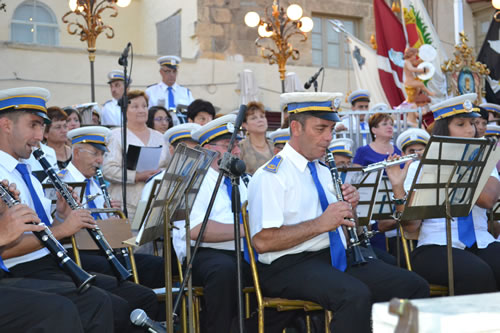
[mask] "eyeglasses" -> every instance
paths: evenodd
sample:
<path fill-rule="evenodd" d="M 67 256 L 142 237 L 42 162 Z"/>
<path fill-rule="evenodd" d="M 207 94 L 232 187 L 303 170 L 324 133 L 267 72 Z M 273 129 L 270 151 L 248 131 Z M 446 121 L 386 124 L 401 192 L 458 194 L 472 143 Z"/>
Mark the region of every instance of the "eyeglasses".
<path fill-rule="evenodd" d="M 159 122 L 163 122 L 170 123 L 170 119 L 166 117 L 156 117 L 155 116 L 154 121 Z"/>
<path fill-rule="evenodd" d="M 98 150 L 100 151 L 95 152 L 97 151 L 93 151 L 83 148 L 79 148 L 80 151 L 82 151 L 86 152 L 95 158 L 98 157 L 103 157 L 104 153 L 104 151 Z"/>

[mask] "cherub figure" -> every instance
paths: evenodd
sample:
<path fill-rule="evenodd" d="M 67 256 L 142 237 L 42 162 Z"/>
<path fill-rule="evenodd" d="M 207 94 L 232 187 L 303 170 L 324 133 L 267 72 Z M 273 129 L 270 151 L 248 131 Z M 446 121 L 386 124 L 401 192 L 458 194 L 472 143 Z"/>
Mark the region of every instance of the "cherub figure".
<path fill-rule="evenodd" d="M 404 85 L 407 90 L 408 95 L 408 102 L 416 102 L 417 98 L 421 93 L 421 91 L 425 92 L 428 96 L 435 96 L 435 94 L 427 88 L 424 84 L 415 74 L 419 74 L 426 73 L 426 68 L 421 69 L 416 67 L 423 61 L 417 58 L 418 52 L 417 48 L 406 48 L 404 55 L 404 70 L 405 78 Z M 413 97 L 410 101 L 410 94 L 408 90 L 413 90 Z"/>

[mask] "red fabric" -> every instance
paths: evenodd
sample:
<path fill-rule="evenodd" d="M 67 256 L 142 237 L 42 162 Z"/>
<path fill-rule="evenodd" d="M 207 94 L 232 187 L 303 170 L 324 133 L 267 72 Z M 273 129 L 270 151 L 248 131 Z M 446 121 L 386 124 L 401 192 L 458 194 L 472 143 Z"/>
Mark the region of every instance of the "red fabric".
<path fill-rule="evenodd" d="M 377 55 L 389 59 L 392 70 L 396 72 L 400 82 L 403 82 L 403 68 L 398 66 L 391 62 L 388 56 L 388 52 L 392 49 L 398 52 L 404 52 L 406 46 L 406 42 L 403 27 L 401 23 L 389 7 L 384 0 L 374 0 L 374 10 L 377 46 Z M 404 95 L 400 88 L 395 84 L 393 73 L 385 71 L 379 68 L 379 75 L 382 87 L 392 108 L 401 104 L 405 99 Z"/>

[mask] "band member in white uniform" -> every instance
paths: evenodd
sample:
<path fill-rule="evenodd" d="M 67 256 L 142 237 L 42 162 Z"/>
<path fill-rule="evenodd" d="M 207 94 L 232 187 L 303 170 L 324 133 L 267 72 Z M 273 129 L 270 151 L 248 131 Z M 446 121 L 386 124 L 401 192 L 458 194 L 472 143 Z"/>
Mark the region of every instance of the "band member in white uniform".
<path fill-rule="evenodd" d="M 122 70 L 114 70 L 108 73 L 108 83 L 111 91 L 112 99 L 104 103 L 101 110 L 101 124 L 111 126 L 121 126 L 122 122 L 122 116 L 121 107 L 119 103 L 125 91 L 125 87 L 124 74 Z M 129 83 L 131 83 L 131 81 L 128 77 Z"/>
<path fill-rule="evenodd" d="M 350 249 L 346 255 L 346 241 L 341 226 L 355 226 L 348 218 L 354 218 L 353 212 L 359 200 L 359 194 L 352 185 L 343 184 L 342 191 L 345 202 L 338 202 L 333 194 L 327 190 L 333 178 L 328 168 L 319 162 L 331 142 L 335 123 L 339 121 L 334 100 L 341 97 L 341 93 L 289 93 L 281 95 L 281 102 L 288 106 L 291 136 L 289 141 L 280 153 L 256 171 L 250 182 L 248 192 L 250 227 L 254 247 L 259 254 L 260 278 L 264 294 L 271 297 L 280 297 L 313 301 L 333 312 L 333 319 L 330 325 L 331 332 L 370 332 L 371 303 L 387 301 L 394 297 L 409 298 L 427 297 L 429 293 L 428 283 L 416 274 L 385 263 L 378 259 L 366 259 L 367 263 L 356 266 L 350 264 Z"/>
<path fill-rule="evenodd" d="M 194 99 L 190 90 L 187 88 L 180 85 L 176 82 L 179 64 L 180 64 L 181 60 L 178 56 L 163 56 L 157 59 L 160 69 L 159 71 L 162 78 L 161 82 L 148 87 L 146 90 L 149 100 L 149 108 L 153 106 L 164 106 L 168 111 L 169 109 L 174 121 L 174 125 L 187 122 L 186 118 L 181 121 L 177 118 L 181 115 L 175 114 L 175 110 L 178 104 L 182 105 L 189 106 Z M 185 118 L 184 115 L 180 116 Z"/>

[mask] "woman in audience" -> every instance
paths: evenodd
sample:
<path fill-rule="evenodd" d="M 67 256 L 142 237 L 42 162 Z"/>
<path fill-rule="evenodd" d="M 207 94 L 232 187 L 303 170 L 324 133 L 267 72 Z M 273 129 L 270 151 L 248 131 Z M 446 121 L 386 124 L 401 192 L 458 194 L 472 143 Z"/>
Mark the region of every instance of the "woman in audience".
<path fill-rule="evenodd" d="M 374 113 L 369 120 L 369 126 L 372 142 L 365 146 L 358 147 L 353 160 L 353 166 L 366 166 L 370 164 L 382 161 L 388 158 L 390 155 L 395 154 L 401 155 L 399 149 L 392 144 L 394 129 L 393 119 L 390 114 L 384 113 Z"/>
<path fill-rule="evenodd" d="M 149 109 L 148 114 L 148 119 L 146 123 L 148 127 L 160 132 L 162 135 L 169 129 L 173 126 L 173 121 L 171 116 L 164 107 L 160 106 L 154 106 Z"/>
<path fill-rule="evenodd" d="M 67 116 L 67 128 L 68 132 L 73 129 L 81 127 L 82 121 L 82 119 L 80 113 L 75 109 L 71 107 L 66 107 L 62 109 L 66 112 Z"/>
<path fill-rule="evenodd" d="M 369 126 L 370 134 L 372 138 L 372 142 L 367 145 L 358 147 L 353 160 L 353 166 L 366 166 L 370 164 L 382 161 L 386 159 L 393 154 L 401 154 L 398 148 L 392 144 L 394 130 L 393 123 L 393 119 L 389 113 L 375 113 L 370 117 L 368 122 Z M 391 219 L 389 220 L 381 220 L 371 224 L 371 229 L 381 231 L 371 241 L 373 246 L 383 251 L 387 251 L 385 237 L 384 233 L 393 230 L 397 224 Z"/>
<path fill-rule="evenodd" d="M 498 199 L 500 194 L 500 184 L 497 171 L 493 170 L 489 178 L 469 216 L 454 218 L 455 222 L 451 224 L 452 237 L 455 295 L 491 292 L 500 291 L 500 243 L 487 231 L 488 225 L 486 210 L 491 208 Z M 409 232 L 420 229 L 417 248 L 412 252 L 412 264 L 414 271 L 421 275 L 430 283 L 441 285 L 448 285 L 448 275 L 445 218 L 434 218 L 418 221 L 413 221 L 405 226 Z M 478 114 L 472 111 L 472 101 L 476 100 L 476 94 L 466 94 L 446 100 L 431 107 L 436 120 L 433 130 L 433 135 L 467 138 L 474 138 L 477 134 L 475 125 Z M 390 167 L 386 169 L 392 184 L 397 211 L 403 211 L 407 195 L 417 171 L 419 162 L 415 161 L 402 169 L 398 167 Z"/>
<path fill-rule="evenodd" d="M 169 158 L 168 148 L 161 133 L 148 127 L 146 124 L 148 117 L 148 100 L 144 91 L 134 90 L 127 93 L 129 103 L 127 107 L 127 150 L 129 151 L 132 146 L 141 147 L 160 147 L 158 152 L 159 156 L 159 161 L 156 165 L 152 165 L 151 169 L 140 171 L 127 169 L 127 182 L 126 186 L 127 194 L 127 201 L 126 205 L 129 219 L 132 220 L 144 186 L 146 181 L 166 166 Z M 113 199 L 121 199 L 122 195 L 122 141 L 121 128 L 116 128 L 112 130 L 108 145 L 109 152 L 104 155 L 103 172 L 105 178 L 111 182 L 109 189 L 110 194 Z"/>
<path fill-rule="evenodd" d="M 48 115 L 51 120 L 51 123 L 46 125 L 45 129 L 44 138 L 47 145 L 55 150 L 58 168 L 61 170 L 67 166 L 71 160 L 71 148 L 67 144 L 67 119 L 68 117 L 65 111 L 58 107 L 55 106 L 47 108 Z"/>
<path fill-rule="evenodd" d="M 267 120 L 265 114 L 264 106 L 258 102 L 250 102 L 247 106 L 247 111 L 242 126 L 246 131 L 247 135 L 245 139 L 240 142 L 241 158 L 246 163 L 246 172 L 252 174 L 261 166 L 269 160 L 273 155 L 273 143 L 267 139 L 266 134 L 268 127 Z"/>

